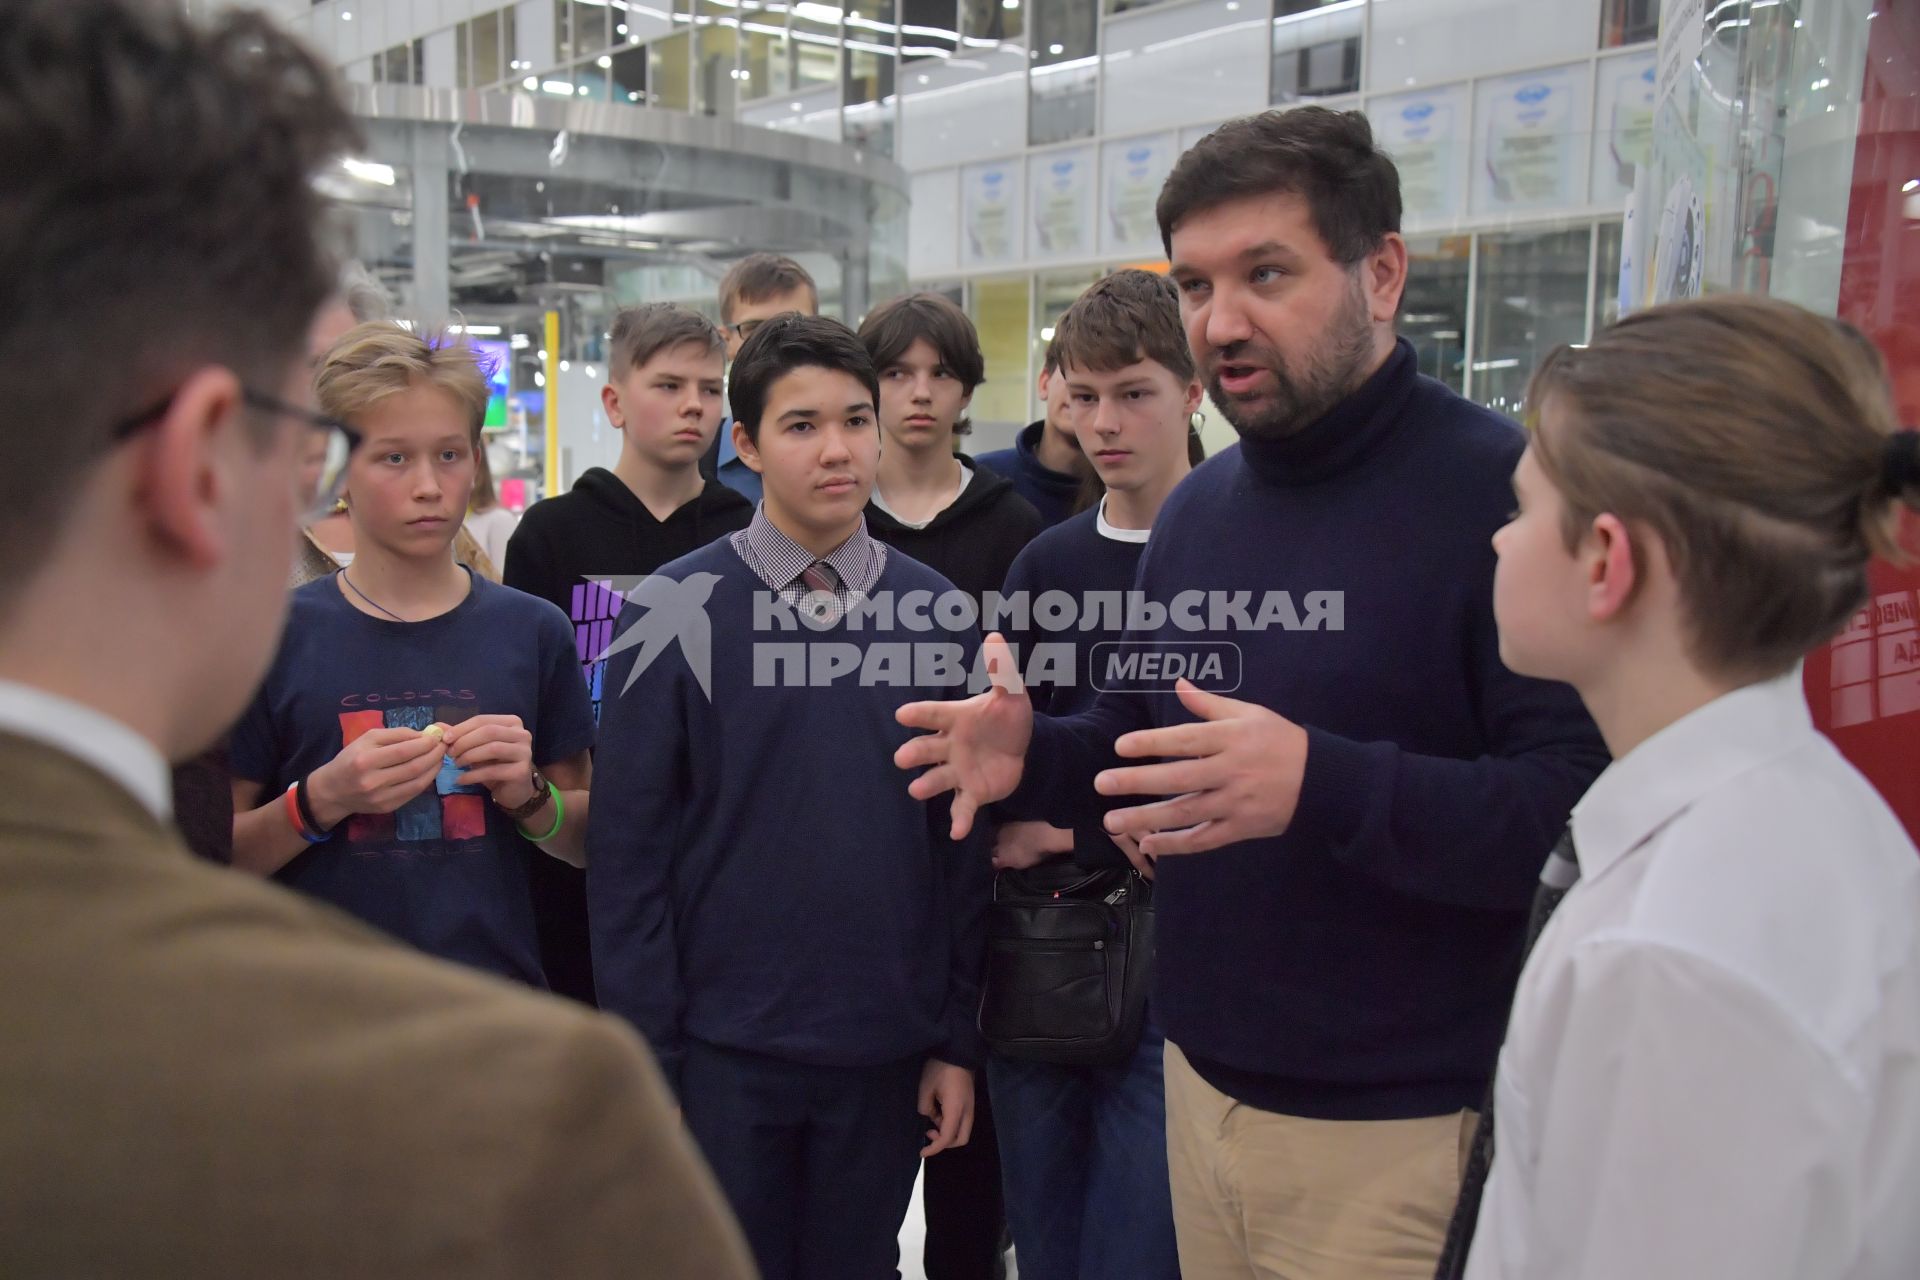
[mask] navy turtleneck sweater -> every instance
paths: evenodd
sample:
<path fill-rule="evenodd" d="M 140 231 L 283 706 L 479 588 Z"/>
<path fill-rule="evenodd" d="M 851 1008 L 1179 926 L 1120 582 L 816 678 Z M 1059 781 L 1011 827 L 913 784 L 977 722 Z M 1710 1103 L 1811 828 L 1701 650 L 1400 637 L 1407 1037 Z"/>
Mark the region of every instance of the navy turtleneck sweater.
<path fill-rule="evenodd" d="M 1155 1015 L 1198 1072 L 1221 1091 L 1259 1108 L 1305 1117 L 1364 1120 L 1439 1115 L 1480 1104 L 1501 1041 L 1530 897 L 1546 854 L 1579 796 L 1608 760 L 1602 742 L 1571 688 L 1515 676 L 1500 663 L 1490 598 L 1495 559 L 1488 540 L 1513 506 L 1508 478 L 1525 444 L 1515 425 L 1422 376 L 1404 340 L 1366 383 L 1319 421 L 1283 440 L 1246 439 L 1200 466 L 1172 495 L 1158 519 L 1136 583 L 1147 599 L 1174 606 L 1182 592 L 1218 593 L 1227 610 L 1219 620 L 1193 595 L 1158 628 L 1128 634 L 1178 652 L 1200 639 L 1239 645 L 1238 687 L 1219 691 L 1271 709 L 1308 729 L 1309 750 L 1298 811 L 1285 834 L 1159 862 Z M 1158 692 L 1108 692 L 1080 716 L 1037 719 L 1024 782 L 1008 808 L 1068 825 L 1099 820 L 1093 775 L 1120 763 L 1111 745 L 1125 731 L 1192 720 L 1164 681 Z M 1233 624 L 1235 599 L 1256 622 L 1268 593 L 1285 592 L 1260 631 Z M 1174 614 L 1220 627 L 1183 630 Z"/>

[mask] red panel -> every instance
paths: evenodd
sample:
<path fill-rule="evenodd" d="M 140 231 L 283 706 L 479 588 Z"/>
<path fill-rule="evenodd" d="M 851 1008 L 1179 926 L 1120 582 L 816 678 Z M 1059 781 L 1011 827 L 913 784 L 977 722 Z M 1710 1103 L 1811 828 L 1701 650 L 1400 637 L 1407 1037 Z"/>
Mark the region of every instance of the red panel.
<path fill-rule="evenodd" d="M 449 840 L 481 839 L 487 835 L 487 796 L 471 794 L 453 794 L 441 797 L 443 838 Z"/>
<path fill-rule="evenodd" d="M 1920 177 L 1920 6 L 1881 0 L 1872 21 L 1847 225 L 1838 314 L 1872 336 L 1888 359 L 1903 421 L 1920 425 L 1920 188 L 1903 190 Z M 1873 600 L 1842 636 L 1809 657 L 1805 673 L 1806 690 L 1815 721 L 1878 789 L 1920 842 L 1920 597 L 1920 569 L 1877 562 L 1872 567 Z"/>

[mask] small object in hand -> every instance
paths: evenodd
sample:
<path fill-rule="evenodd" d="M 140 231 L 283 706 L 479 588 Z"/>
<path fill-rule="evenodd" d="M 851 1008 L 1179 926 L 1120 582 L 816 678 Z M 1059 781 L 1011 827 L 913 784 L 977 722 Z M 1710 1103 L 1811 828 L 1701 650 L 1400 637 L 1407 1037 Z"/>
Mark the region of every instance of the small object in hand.
<path fill-rule="evenodd" d="M 447 732 L 447 726 L 436 722 L 421 730 L 422 735 L 444 740 Z"/>

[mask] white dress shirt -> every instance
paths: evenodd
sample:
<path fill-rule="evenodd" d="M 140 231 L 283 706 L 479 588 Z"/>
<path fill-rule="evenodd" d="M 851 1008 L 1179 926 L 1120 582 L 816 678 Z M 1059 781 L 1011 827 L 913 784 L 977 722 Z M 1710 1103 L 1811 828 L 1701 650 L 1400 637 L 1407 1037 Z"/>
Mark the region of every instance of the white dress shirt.
<path fill-rule="evenodd" d="M 35 741 L 87 764 L 123 788 L 163 822 L 171 816 L 172 772 L 154 745 L 123 724 L 87 706 L 18 682 L 0 680 L 0 731 Z"/>
<path fill-rule="evenodd" d="M 1495 1084 L 1496 1149 L 1466 1276 L 1475 1280 L 1913 1280 L 1920 1275 L 1920 855 L 1879 796 L 1810 723 L 1798 672 L 1732 692 L 1668 727 L 1607 769 L 1572 813 L 1581 877 L 1543 931 L 1519 984 Z"/>

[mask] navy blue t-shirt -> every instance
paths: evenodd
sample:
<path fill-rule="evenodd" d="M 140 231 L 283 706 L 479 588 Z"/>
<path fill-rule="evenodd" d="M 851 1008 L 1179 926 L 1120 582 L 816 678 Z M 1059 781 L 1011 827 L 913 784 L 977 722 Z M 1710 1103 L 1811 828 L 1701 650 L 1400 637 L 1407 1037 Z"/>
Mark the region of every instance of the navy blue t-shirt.
<path fill-rule="evenodd" d="M 264 684 L 232 737 L 233 775 L 265 784 L 269 797 L 332 760 L 357 736 L 374 729 L 456 723 L 480 714 L 518 716 L 531 732 L 535 764 L 558 763 L 593 745 L 594 726 L 587 691 L 580 678 L 573 626 L 553 604 L 474 576 L 470 595 L 447 615 L 405 624 L 365 615 L 348 602 L 331 576 L 294 591 L 286 633 Z M 393 814 L 351 816 L 329 839 L 298 854 L 274 878 L 438 956 L 544 988 L 528 882 L 529 860 L 549 856 L 523 838 L 482 787 L 460 784 L 458 767 L 448 758 L 433 786 Z"/>

